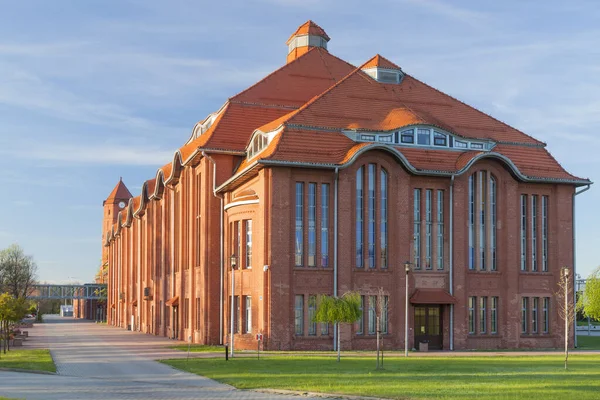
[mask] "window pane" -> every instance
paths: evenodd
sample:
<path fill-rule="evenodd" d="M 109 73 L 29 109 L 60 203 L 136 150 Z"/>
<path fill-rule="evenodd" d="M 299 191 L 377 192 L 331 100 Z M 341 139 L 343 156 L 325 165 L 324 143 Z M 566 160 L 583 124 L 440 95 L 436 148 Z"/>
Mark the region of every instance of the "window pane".
<path fill-rule="evenodd" d="M 380 219 L 381 217 L 380 226 L 380 241 L 381 245 L 380 252 L 380 262 L 381 268 L 387 268 L 387 258 L 388 246 L 387 242 L 388 238 L 387 209 L 387 172 L 382 169 L 380 173 Z"/>
<path fill-rule="evenodd" d="M 296 182 L 296 197 L 295 212 L 296 216 L 295 223 L 295 266 L 303 266 L 303 208 L 304 184 L 300 182 Z"/>
<path fill-rule="evenodd" d="M 246 223 L 246 268 L 251 268 L 252 264 L 252 220 L 247 220 Z"/>
<path fill-rule="evenodd" d="M 539 298 L 537 297 L 533 297 L 535 298 L 532 298 L 533 303 L 532 306 L 532 312 L 531 319 L 532 317 L 531 329 L 532 333 L 537 333 L 538 331 L 538 316 Z"/>
<path fill-rule="evenodd" d="M 376 296 L 369 296 L 369 308 L 368 329 L 368 333 L 371 334 L 375 334 L 376 332 Z"/>
<path fill-rule="evenodd" d="M 329 236 L 329 192 L 329 184 L 322 184 L 321 187 L 321 254 L 321 267 L 329 267 L 329 254 L 328 242 Z"/>
<path fill-rule="evenodd" d="M 251 333 L 252 331 L 252 315 L 251 300 L 251 296 L 245 296 L 245 316 L 246 328 L 245 332 L 247 333 Z"/>
<path fill-rule="evenodd" d="M 430 130 L 428 129 L 417 129 L 417 143 L 420 145 L 430 145 L 431 143 Z"/>
<path fill-rule="evenodd" d="M 369 268 L 375 268 L 375 206 L 376 202 L 375 195 L 375 188 L 376 184 L 375 179 L 375 174 L 376 168 L 375 164 L 369 164 L 368 167 L 368 254 Z"/>
<path fill-rule="evenodd" d="M 487 188 L 487 180 L 485 171 L 478 171 L 479 199 L 480 206 L 479 215 L 479 234 L 480 238 L 479 243 L 479 256 L 480 270 L 486 270 L 486 226 L 485 228 L 486 220 L 486 210 Z"/>
<path fill-rule="evenodd" d="M 426 193 L 426 254 L 425 265 L 426 269 L 432 269 L 432 265 L 431 261 L 432 255 L 432 190 L 427 188 Z"/>
<path fill-rule="evenodd" d="M 313 336 L 316 335 L 317 329 L 317 323 L 313 321 L 315 317 L 316 313 L 316 296 L 314 295 L 310 295 L 308 299 L 308 319 L 309 327 L 308 334 Z"/>
<path fill-rule="evenodd" d="M 434 132 L 434 145 L 439 146 L 447 146 L 447 137 L 445 134 L 435 131 Z"/>
<path fill-rule="evenodd" d="M 312 267 L 316 266 L 316 183 L 309 183 L 308 188 L 308 266 Z"/>
<path fill-rule="evenodd" d="M 528 302 L 529 298 L 525 297 L 523 298 L 522 299 L 522 317 L 521 315 L 522 323 L 522 333 L 527 333 L 528 323 L 527 319 L 528 317 Z"/>
<path fill-rule="evenodd" d="M 410 129 L 411 130 L 406 130 L 401 132 L 401 141 L 402 143 L 406 143 L 413 144 L 414 142 L 414 130 Z"/>
<path fill-rule="evenodd" d="M 444 194 L 443 190 L 438 190 L 437 193 L 437 270 L 443 270 L 444 266 L 443 259 L 444 261 L 444 198 Z"/>
<path fill-rule="evenodd" d="M 363 221 L 363 167 L 360 167 L 356 174 L 356 216 L 355 214 L 356 221 L 356 229 L 355 233 L 356 237 L 356 266 L 360 268 L 363 267 L 363 228 L 364 230 Z"/>
<path fill-rule="evenodd" d="M 469 210 L 468 231 L 469 250 L 468 257 L 468 261 L 469 269 L 471 270 L 475 269 L 475 261 L 474 257 L 475 253 L 475 191 L 475 178 L 474 174 L 469 176 L 468 191 Z"/>
<path fill-rule="evenodd" d="M 455 140 L 454 143 L 454 147 L 457 148 L 466 148 L 468 147 L 468 143 L 463 141 Z"/>
<path fill-rule="evenodd" d="M 413 193 L 414 201 L 414 211 L 413 215 L 414 225 L 414 250 L 413 248 L 414 256 L 414 264 L 416 269 L 421 269 L 420 258 L 420 250 L 421 212 L 421 206 L 420 208 L 421 201 L 420 197 L 421 193 L 421 189 L 414 189 Z"/>
<path fill-rule="evenodd" d="M 356 334 L 363 334 L 364 332 L 364 314 L 365 296 L 361 295 L 360 298 L 360 311 L 361 317 L 358 319 L 356 327 Z"/>
<path fill-rule="evenodd" d="M 480 333 L 486 333 L 487 327 L 487 322 L 486 318 L 487 314 L 486 311 L 487 301 L 487 297 L 480 297 L 479 312 Z"/>
<path fill-rule="evenodd" d="M 475 332 L 475 307 L 476 297 L 469 297 L 468 304 L 469 308 L 468 312 L 469 318 L 469 334 L 474 334 Z"/>
<path fill-rule="evenodd" d="M 531 257 L 532 255 L 531 263 L 531 267 L 532 271 L 538 271 L 537 258 L 537 203 L 538 195 L 532 195 L 531 198 Z"/>
<path fill-rule="evenodd" d="M 543 332 L 545 333 L 549 333 L 549 306 L 550 298 L 548 297 L 544 297 L 543 300 Z"/>
<path fill-rule="evenodd" d="M 295 300 L 295 334 L 300 336 L 303 335 L 303 311 L 304 299 L 303 295 L 296 295 Z"/>
<path fill-rule="evenodd" d="M 526 271 L 527 269 L 526 261 L 527 253 L 527 239 L 526 235 L 527 225 L 527 195 L 521 195 L 521 219 L 520 217 L 521 225 L 521 235 L 520 239 L 521 243 L 521 271 Z"/>
<path fill-rule="evenodd" d="M 497 331 L 498 313 L 498 297 L 492 297 L 491 312 L 491 333 L 496 335 Z"/>
<path fill-rule="evenodd" d="M 496 242 L 496 236 L 497 214 L 497 204 L 496 193 L 497 187 L 495 178 L 490 175 L 490 196 L 491 216 L 490 220 L 491 224 L 490 229 L 491 265 L 491 271 L 497 271 Z"/>
<path fill-rule="evenodd" d="M 542 271 L 548 271 L 548 196 L 542 196 Z"/>

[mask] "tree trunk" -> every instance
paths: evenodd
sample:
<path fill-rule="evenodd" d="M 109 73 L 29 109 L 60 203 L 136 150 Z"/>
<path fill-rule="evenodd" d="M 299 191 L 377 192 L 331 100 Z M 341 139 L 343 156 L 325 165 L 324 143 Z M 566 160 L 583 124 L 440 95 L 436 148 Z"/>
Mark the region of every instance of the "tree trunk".
<path fill-rule="evenodd" d="M 567 370 L 568 364 L 568 340 L 569 330 L 568 328 L 569 324 L 569 320 L 568 295 L 568 277 L 565 273 L 565 294 L 564 292 L 565 303 L 564 307 L 565 307 L 565 359 L 565 370 Z"/>
<path fill-rule="evenodd" d="M 340 362 L 340 355 L 341 357 L 340 350 L 340 346 L 341 342 L 340 337 L 340 326 L 339 322 L 335 325 L 337 325 L 337 362 Z"/>
<path fill-rule="evenodd" d="M 380 331 L 379 327 L 380 327 L 379 321 L 379 317 L 378 316 L 376 321 L 377 331 L 377 354 L 376 369 L 379 369 L 380 367 Z"/>

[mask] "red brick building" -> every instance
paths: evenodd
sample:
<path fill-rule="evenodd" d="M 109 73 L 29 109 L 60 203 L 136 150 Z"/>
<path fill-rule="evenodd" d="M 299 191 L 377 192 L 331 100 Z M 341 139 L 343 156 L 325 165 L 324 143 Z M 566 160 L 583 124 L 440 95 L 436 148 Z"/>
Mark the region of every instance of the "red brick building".
<path fill-rule="evenodd" d="M 405 287 L 409 287 L 409 347 L 428 340 L 430 348 L 452 349 L 558 347 L 564 334 L 554 297 L 562 266 L 573 270 L 575 189 L 591 183 L 566 172 L 548 151 L 545 144 L 423 83 L 378 54 L 357 68 L 327 52 L 329 36 L 310 20 L 289 37 L 287 64 L 229 100 L 219 109 L 195 126 L 189 139 L 133 199 L 121 181 L 104 204 L 104 254 L 109 266 L 109 324 L 205 344 L 227 343 L 233 325 L 235 347 L 255 348 L 255 333 L 262 333 L 268 349 L 332 349 L 333 327 L 312 322 L 317 295 L 357 291 L 362 295 L 363 319 L 341 329 L 343 349 L 375 348 L 377 298 L 384 304 L 381 322 L 386 347 L 404 347 Z"/>

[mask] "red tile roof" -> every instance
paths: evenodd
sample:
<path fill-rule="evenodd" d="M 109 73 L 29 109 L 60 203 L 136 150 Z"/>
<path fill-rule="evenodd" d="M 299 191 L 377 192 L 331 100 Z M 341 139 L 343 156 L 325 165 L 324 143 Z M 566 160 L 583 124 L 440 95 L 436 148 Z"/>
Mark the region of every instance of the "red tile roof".
<path fill-rule="evenodd" d="M 361 69 L 366 69 L 378 67 L 381 68 L 390 69 L 401 70 L 401 68 L 387 59 L 382 56 L 378 54 L 361 66 Z"/>
<path fill-rule="evenodd" d="M 296 31 L 292 34 L 286 42 L 288 45 L 292 39 L 296 36 L 303 35 L 312 35 L 323 36 L 326 40 L 330 41 L 330 38 L 322 28 L 311 20 L 309 20 L 298 27 Z"/>
<path fill-rule="evenodd" d="M 121 178 L 119 181 L 107 198 L 106 201 L 113 200 L 119 200 L 128 199 L 132 197 L 132 195 L 127 188 L 123 182 Z"/>

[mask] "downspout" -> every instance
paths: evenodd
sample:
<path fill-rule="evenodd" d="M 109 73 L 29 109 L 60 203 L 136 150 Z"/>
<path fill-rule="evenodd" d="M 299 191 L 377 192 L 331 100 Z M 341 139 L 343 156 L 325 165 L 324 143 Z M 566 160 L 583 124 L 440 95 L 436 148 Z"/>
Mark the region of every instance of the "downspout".
<path fill-rule="evenodd" d="M 453 174 L 450 181 L 449 208 L 449 229 L 450 231 L 449 240 L 449 290 L 451 295 L 453 295 L 453 213 L 454 209 L 453 204 L 453 192 L 455 175 Z M 450 324 L 450 351 L 454 350 L 454 304 L 450 304 L 450 316 L 449 320 Z"/>
<path fill-rule="evenodd" d="M 576 206 L 575 197 L 590 189 L 590 183 L 585 188 L 579 191 L 575 191 L 573 195 L 572 204 L 572 219 L 573 241 L 573 282 L 574 302 L 574 306 L 577 300 L 576 285 L 576 222 Z M 577 348 L 578 347 L 576 330 L 578 324 L 575 317 L 573 322 L 574 326 L 574 347 Z"/>
<path fill-rule="evenodd" d="M 216 191 L 216 162 L 204 151 L 202 151 L 202 156 L 209 160 L 213 165 L 213 195 L 220 199 L 220 292 L 219 315 L 219 344 L 223 345 L 223 333 L 224 311 L 224 289 L 223 285 L 224 279 L 224 236 L 223 232 L 224 204 L 224 195 L 219 195 Z"/>
<path fill-rule="evenodd" d="M 334 259 L 334 266 L 333 289 L 333 293 L 334 297 L 338 297 L 338 191 L 339 169 L 340 168 L 336 167 L 334 173 L 335 173 L 334 186 L 334 251 L 333 255 Z M 334 331 L 333 338 L 333 349 L 337 351 L 337 328 L 336 323 L 333 330 Z"/>

